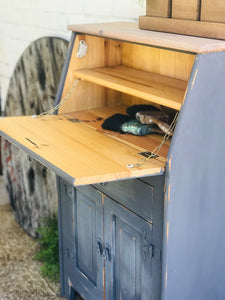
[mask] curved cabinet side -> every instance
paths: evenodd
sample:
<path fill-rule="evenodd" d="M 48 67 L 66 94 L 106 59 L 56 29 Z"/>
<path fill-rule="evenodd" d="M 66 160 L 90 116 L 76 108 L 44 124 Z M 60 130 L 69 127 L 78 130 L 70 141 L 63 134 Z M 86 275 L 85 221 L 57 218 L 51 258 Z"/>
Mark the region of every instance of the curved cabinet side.
<path fill-rule="evenodd" d="M 225 147 L 224 130 L 225 126 L 225 52 L 214 53 L 197 55 L 190 79 L 185 101 L 180 113 L 178 122 L 168 156 L 168 160 L 166 168 L 166 185 L 164 222 L 163 257 L 162 300 L 189 299 L 198 300 L 225 299 L 225 286 L 224 282 L 225 266 L 224 254 L 225 250 L 225 240 L 224 236 L 225 222 L 225 161 L 224 157 Z"/>

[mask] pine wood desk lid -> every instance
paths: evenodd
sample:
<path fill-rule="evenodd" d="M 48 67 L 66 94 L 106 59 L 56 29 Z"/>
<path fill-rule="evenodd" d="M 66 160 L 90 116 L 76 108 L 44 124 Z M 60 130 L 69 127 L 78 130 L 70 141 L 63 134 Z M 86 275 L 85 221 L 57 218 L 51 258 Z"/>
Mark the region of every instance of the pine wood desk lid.
<path fill-rule="evenodd" d="M 75 32 L 108 38 L 143 44 L 156 47 L 167 48 L 182 51 L 194 53 L 203 53 L 212 52 L 225 51 L 225 41 L 198 37 L 176 34 L 161 32 L 152 31 L 139 29 L 137 23 L 121 22 L 114 23 L 99 23 L 95 24 L 73 25 L 69 25 L 68 29 Z"/>
<path fill-rule="evenodd" d="M 139 155 L 137 150 L 131 146 L 123 143 L 88 127 L 81 123 L 74 123 L 65 116 L 61 115 L 48 116 L 32 118 L 31 116 L 27 117 L 9 117 L 0 119 L 0 134 L 6 139 L 22 148 L 32 157 L 54 171 L 73 185 L 81 185 L 97 183 L 130 178 L 134 178 L 156 174 L 162 174 L 164 171 L 165 163 L 157 159 L 152 159 L 142 167 L 131 169 L 127 168 L 127 164 L 131 164 L 140 161 L 143 157 Z"/>

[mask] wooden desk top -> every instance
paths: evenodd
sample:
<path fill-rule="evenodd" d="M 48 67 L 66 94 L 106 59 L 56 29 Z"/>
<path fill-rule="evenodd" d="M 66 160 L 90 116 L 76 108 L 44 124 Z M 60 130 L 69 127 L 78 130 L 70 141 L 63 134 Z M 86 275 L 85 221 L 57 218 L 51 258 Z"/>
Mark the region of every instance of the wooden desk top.
<path fill-rule="evenodd" d="M 138 29 L 138 24 L 134 23 L 124 22 L 119 22 L 117 23 L 99 23 L 95 24 L 73 25 L 69 25 L 68 29 L 75 32 L 92 35 L 108 38 L 126 41 L 148 45 L 163 48 L 167 48 L 182 51 L 194 53 L 205 53 L 212 52 L 225 51 L 225 41 L 221 40 L 212 39 L 183 35 L 168 33 L 145 30 Z"/>
<path fill-rule="evenodd" d="M 61 115 L 48 116 L 33 118 L 31 116 L 21 117 L 8 117 L 0 120 L 0 134 L 11 142 L 19 146 L 35 159 L 47 166 L 69 182 L 74 185 L 82 185 L 146 176 L 157 174 L 161 174 L 164 172 L 165 162 L 157 159 L 150 160 L 141 167 L 131 169 L 127 168 L 128 164 L 136 163 L 144 158 L 137 153 L 139 152 L 136 148 L 105 135 L 89 127 L 82 123 L 75 123 L 68 117 Z"/>

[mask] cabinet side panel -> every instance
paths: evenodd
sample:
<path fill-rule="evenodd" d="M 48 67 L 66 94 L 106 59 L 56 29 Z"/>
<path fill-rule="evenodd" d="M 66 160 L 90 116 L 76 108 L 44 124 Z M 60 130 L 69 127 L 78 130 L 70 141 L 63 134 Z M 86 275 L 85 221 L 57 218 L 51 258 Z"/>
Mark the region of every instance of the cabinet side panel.
<path fill-rule="evenodd" d="M 59 203 L 58 210 L 58 218 L 59 240 L 60 267 L 61 294 L 63 296 L 68 297 L 70 288 L 69 285 L 69 281 L 71 269 L 71 258 L 74 253 L 74 246 L 73 239 L 74 241 L 73 218 L 73 203 L 74 191 L 72 186 L 58 176 L 57 177 L 57 183 Z"/>
<path fill-rule="evenodd" d="M 196 299 L 201 300 L 224 299 L 225 291 L 224 277 L 225 271 L 225 262 L 224 258 L 225 248 L 224 230 L 225 226 L 225 187 L 224 183 L 225 173 L 225 162 L 224 158 L 225 148 L 224 136 L 225 120 L 224 116 L 225 106 L 224 96 L 225 92 L 224 80 L 225 76 L 225 52 L 206 54 L 197 56 L 191 76 L 185 101 L 175 130 L 168 157 L 166 173 L 165 213 L 163 251 L 163 300 L 175 299 Z"/>
<path fill-rule="evenodd" d="M 63 257 L 64 259 L 63 244 L 63 237 L 62 212 L 62 201 L 60 189 L 60 177 L 58 176 L 56 176 L 56 180 L 58 197 L 58 229 L 59 247 L 59 251 L 60 269 L 60 294 L 62 297 L 65 296 L 65 275 L 64 264 Z"/>
<path fill-rule="evenodd" d="M 76 35 L 73 31 L 71 37 L 71 38 L 68 49 L 66 57 L 63 68 L 57 92 L 54 105 L 58 105 L 61 99 L 65 82 L 69 66 L 70 61 L 73 48 L 76 36 Z"/>

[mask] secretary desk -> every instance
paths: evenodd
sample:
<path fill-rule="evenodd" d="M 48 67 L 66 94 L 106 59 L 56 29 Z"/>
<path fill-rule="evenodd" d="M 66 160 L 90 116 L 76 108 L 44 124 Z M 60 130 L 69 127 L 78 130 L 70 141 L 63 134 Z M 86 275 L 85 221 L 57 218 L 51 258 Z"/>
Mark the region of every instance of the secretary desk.
<path fill-rule="evenodd" d="M 0 128 L 2 136 L 25 150 L 29 155 L 57 173 L 61 285 L 61 294 L 72 300 L 77 293 L 86 300 L 154 300 L 200 300 L 225 299 L 225 134 L 225 41 L 137 29 L 139 25 L 131 23 L 108 23 L 104 24 L 71 25 L 67 28 L 73 31 L 57 94 L 55 113 L 48 115 L 4 118 L 0 120 Z M 140 137 L 101 129 L 103 120 L 116 113 L 126 114 L 127 107 L 137 104 L 150 104 L 175 110 L 179 113 L 173 136 L 162 143 L 163 136 L 155 134 Z M 154 157 L 145 160 L 159 144 L 160 149 Z"/>

